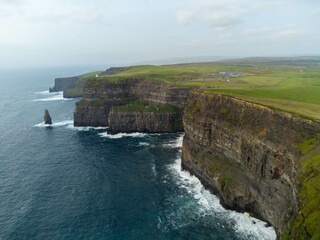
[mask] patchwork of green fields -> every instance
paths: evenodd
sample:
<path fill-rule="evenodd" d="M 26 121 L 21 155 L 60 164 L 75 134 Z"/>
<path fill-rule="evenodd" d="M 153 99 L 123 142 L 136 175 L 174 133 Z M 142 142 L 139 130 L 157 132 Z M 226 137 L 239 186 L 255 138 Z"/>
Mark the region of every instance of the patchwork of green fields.
<path fill-rule="evenodd" d="M 199 63 L 157 66 L 149 65 L 136 66 L 130 67 L 127 71 L 117 74 L 94 79 L 95 85 L 98 82 L 109 81 L 116 82 L 131 77 L 148 79 L 159 81 L 178 86 L 199 89 L 197 90 L 213 93 L 227 94 L 253 102 L 280 109 L 313 119 L 320 120 L 320 57 L 302 57 L 300 58 L 254 58 L 230 60 L 208 63 Z M 241 74 L 246 76 L 238 76 L 224 75 L 225 72 Z"/>

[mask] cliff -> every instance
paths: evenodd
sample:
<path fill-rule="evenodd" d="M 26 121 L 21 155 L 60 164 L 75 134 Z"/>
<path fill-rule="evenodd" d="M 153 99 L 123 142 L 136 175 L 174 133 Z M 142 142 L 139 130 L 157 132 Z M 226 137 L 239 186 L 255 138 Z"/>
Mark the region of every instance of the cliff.
<path fill-rule="evenodd" d="M 223 205 L 231 209 L 250 212 L 255 216 L 272 224 L 275 228 L 279 237 L 291 239 L 307 239 L 312 237 L 319 236 L 319 230 L 315 222 L 319 223 L 319 200 L 314 200 L 314 196 L 320 197 L 317 186 L 309 183 L 319 181 L 319 164 L 314 165 L 319 153 L 317 146 L 320 129 L 319 125 L 311 121 L 295 117 L 290 114 L 271 109 L 263 106 L 236 99 L 228 96 L 193 92 L 189 98 L 183 119 L 185 134 L 182 150 L 182 167 L 198 177 L 212 192 L 219 195 Z"/>
<path fill-rule="evenodd" d="M 147 80 L 142 78 L 125 78 L 115 81 L 112 79 L 89 79 L 84 87 L 83 98 L 80 102 L 76 103 L 76 109 L 74 115 L 74 126 L 109 126 L 109 133 L 113 134 L 120 132 L 135 132 L 139 131 L 146 132 L 174 132 L 183 131 L 182 120 L 183 108 L 187 100 L 190 89 L 177 87 L 154 81 Z"/>
<path fill-rule="evenodd" d="M 258 61 L 254 59 L 251 63 L 246 60 L 216 63 L 186 64 L 159 66 L 144 65 L 125 68 L 111 68 L 101 75 L 117 74 L 109 76 L 89 79 L 84 88 L 83 100 L 77 103 L 74 118 L 74 126 L 109 126 L 109 133 L 114 134 L 120 132 L 173 132 L 185 130 L 182 152 L 182 167 L 198 177 L 212 192 L 220 196 L 221 202 L 226 207 L 240 211 L 245 211 L 273 225 L 280 239 L 320 239 L 320 156 L 320 130 L 319 123 L 302 116 L 320 120 L 320 96 L 316 85 L 306 85 L 306 81 L 317 82 L 320 73 L 314 71 L 317 65 L 311 64 L 308 59 L 300 60 L 293 67 L 286 61 Z M 225 73 L 226 69 L 234 71 L 227 79 L 214 73 Z M 213 91 L 240 97 L 247 101 L 224 95 L 213 94 Z M 190 88 L 200 88 L 202 92 L 190 92 Z M 248 102 L 253 101 L 270 107 Z M 261 67 L 251 67 L 252 63 Z"/>
<path fill-rule="evenodd" d="M 49 92 L 56 92 L 63 91 L 63 94 L 64 98 L 73 98 L 82 97 L 83 95 L 83 89 L 87 79 L 92 78 L 97 76 L 103 76 L 112 75 L 120 73 L 129 69 L 128 67 L 112 67 L 104 71 L 102 71 L 92 72 L 84 74 L 78 76 L 62 78 L 56 78 L 54 87 L 49 89 Z"/>
<path fill-rule="evenodd" d="M 160 133 L 182 132 L 183 130 L 182 118 L 183 110 L 175 108 L 166 106 L 154 107 L 148 105 L 139 109 L 131 109 L 127 106 L 121 107 L 113 107 L 109 115 L 108 122 L 109 126 L 108 133 L 113 134 L 124 132 L 128 133 L 133 132 Z"/>
<path fill-rule="evenodd" d="M 113 134 L 121 132 L 141 132 L 156 133 L 186 131 L 182 148 L 182 167 L 198 177 L 206 187 L 219 196 L 224 206 L 239 211 L 245 211 L 271 224 L 276 229 L 278 236 L 284 239 L 315 239 L 320 235 L 320 231 L 315 223 L 320 223 L 320 192 L 317 187 L 320 183 L 320 152 L 319 148 L 320 128 L 318 123 L 298 117 L 288 113 L 224 95 L 197 92 L 167 84 L 138 77 L 127 78 L 101 78 L 89 79 L 84 88 L 84 98 L 76 104 L 74 119 L 74 126 L 109 126 L 108 133 Z"/>
<path fill-rule="evenodd" d="M 78 82 L 81 79 L 77 76 L 74 77 L 58 78 L 55 79 L 55 82 L 54 87 L 49 89 L 50 92 L 55 92 L 64 91 L 68 88 L 70 87 L 74 87 Z"/>

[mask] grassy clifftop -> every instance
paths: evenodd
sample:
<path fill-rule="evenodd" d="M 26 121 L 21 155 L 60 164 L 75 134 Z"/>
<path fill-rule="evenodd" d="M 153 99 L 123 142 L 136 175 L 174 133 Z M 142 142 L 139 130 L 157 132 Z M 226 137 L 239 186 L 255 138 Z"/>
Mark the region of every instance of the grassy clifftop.
<path fill-rule="evenodd" d="M 158 81 L 177 86 L 198 89 L 202 91 L 232 95 L 242 99 L 291 112 L 314 119 L 320 120 L 320 57 L 305 57 L 303 58 L 253 58 L 222 61 L 210 63 L 201 63 L 170 65 L 157 66 L 151 65 L 145 65 L 129 67 L 126 71 L 113 75 L 89 79 L 87 84 L 96 86 L 105 82 L 118 82 L 130 78 L 140 78 Z"/>
<path fill-rule="evenodd" d="M 102 73 L 102 71 L 98 71 L 96 72 L 92 72 L 84 74 L 77 76 L 79 80 L 78 79 L 78 83 L 75 86 L 67 88 L 65 91 L 65 96 L 70 98 L 73 97 L 77 97 L 82 96 L 83 92 L 83 88 L 88 78 L 91 78 L 96 76 L 96 74 L 98 74 Z"/>

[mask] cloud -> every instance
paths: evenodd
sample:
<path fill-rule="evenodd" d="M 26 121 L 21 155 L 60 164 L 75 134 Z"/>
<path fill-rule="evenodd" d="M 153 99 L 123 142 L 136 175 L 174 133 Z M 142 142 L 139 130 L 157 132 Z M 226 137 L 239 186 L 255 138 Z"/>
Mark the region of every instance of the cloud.
<path fill-rule="evenodd" d="M 9 17 L 13 15 L 13 13 L 7 10 L 3 9 L 0 8 L 0 18 L 3 17 Z"/>
<path fill-rule="evenodd" d="M 271 28 L 260 28 L 258 29 L 245 29 L 244 31 L 244 35 L 247 36 L 253 36 L 260 35 L 266 33 L 268 33 L 274 30 Z"/>
<path fill-rule="evenodd" d="M 1 4 L 15 4 L 13 5 L 19 4 L 24 2 L 24 0 L 1 0 L 0 3 Z"/>
<path fill-rule="evenodd" d="M 74 10 L 69 11 L 55 12 L 41 12 L 27 17 L 27 19 L 35 22 L 39 22 L 46 23 L 44 22 L 55 23 L 102 23 L 103 21 L 103 17 L 100 13 L 96 12 L 92 9 L 79 8 Z"/>
<path fill-rule="evenodd" d="M 287 29 L 289 30 L 285 30 L 273 33 L 270 37 L 271 40 L 286 40 L 300 37 L 306 35 L 306 31 L 297 29 Z"/>
<path fill-rule="evenodd" d="M 226 29 L 227 28 L 240 23 L 241 21 L 241 19 L 237 16 L 233 14 L 231 14 L 227 12 L 219 12 L 219 13 L 207 15 L 204 16 L 203 19 L 208 25 L 212 27 L 216 30 L 218 31 L 222 31 Z"/>
<path fill-rule="evenodd" d="M 245 12 L 244 9 L 241 9 L 234 7 L 235 1 L 233 0 L 226 0 L 224 5 L 215 1 L 209 1 L 201 2 L 195 5 L 191 5 L 184 8 L 177 12 L 176 17 L 177 23 L 181 25 L 186 25 L 190 23 L 195 20 L 199 20 L 205 23 L 210 27 L 211 27 L 217 31 L 222 31 L 229 27 L 237 24 L 241 22 L 240 16 Z"/>
<path fill-rule="evenodd" d="M 195 16 L 196 18 L 196 12 L 191 10 L 185 10 L 178 12 L 176 16 L 178 24 L 182 25 L 186 25 L 190 23 L 193 19 Z"/>
<path fill-rule="evenodd" d="M 176 13 L 176 17 L 177 23 L 181 25 L 185 25 L 189 24 L 194 21 L 199 21 L 203 22 L 214 29 L 218 31 L 222 31 L 239 24 L 243 22 L 245 18 L 249 15 L 256 15 L 259 13 L 266 11 L 273 11 L 278 8 L 284 5 L 288 0 L 269 0 L 268 2 L 260 0 L 224 0 L 223 2 L 219 0 L 210 0 L 212 1 L 204 0 L 191 0 L 192 4 L 185 6 Z"/>
<path fill-rule="evenodd" d="M 316 9 L 312 11 L 311 12 L 312 15 L 320 15 L 320 8 L 319 8 L 317 9 Z"/>
<path fill-rule="evenodd" d="M 98 5 L 91 2 L 88 3 L 84 2 L 78 2 L 76 5 L 74 1 L 50 0 L 15 0 L 11 1 L 7 0 L 0 0 L 0 17 L 7 17 L 12 16 L 18 21 L 25 22 L 32 21 L 30 22 L 47 23 L 45 22 L 54 23 L 68 23 L 72 22 L 87 23 L 94 23 L 103 22 L 103 16 Z"/>
<path fill-rule="evenodd" d="M 271 14 L 275 11 L 279 12 L 280 9 L 285 9 L 289 7 L 291 8 L 287 11 L 292 11 L 293 7 L 298 8 L 311 7 L 315 5 L 320 5 L 320 0 L 271 0 L 267 1 L 261 0 L 226 0 L 222 1 L 218 0 L 190 0 L 191 4 L 183 6 L 176 14 L 176 20 L 178 24 L 183 25 L 191 24 L 191 23 L 199 21 L 204 23 L 215 30 L 222 31 L 244 22 L 250 16 L 256 16 L 257 18 L 261 15 L 268 12 Z M 320 7 L 312 12 L 312 14 L 320 14 Z M 281 15 L 287 15 L 284 11 Z M 293 26 L 288 26 L 289 28 Z M 295 6 L 291 5 L 295 4 Z"/>

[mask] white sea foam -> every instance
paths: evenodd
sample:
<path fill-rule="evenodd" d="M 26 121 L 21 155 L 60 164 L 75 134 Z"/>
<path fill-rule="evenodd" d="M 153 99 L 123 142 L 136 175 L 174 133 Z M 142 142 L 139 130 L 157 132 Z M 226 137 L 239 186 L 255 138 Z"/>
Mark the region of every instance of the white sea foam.
<path fill-rule="evenodd" d="M 70 129 L 78 131 L 91 131 L 89 130 L 94 128 L 90 127 L 76 127 L 72 124 L 74 123 L 71 124 L 66 127 L 69 129 Z"/>
<path fill-rule="evenodd" d="M 34 127 L 55 127 L 68 126 L 73 125 L 73 120 L 66 120 L 64 121 L 58 122 L 51 124 L 53 125 L 47 124 L 44 123 L 44 122 L 34 125 Z"/>
<path fill-rule="evenodd" d="M 89 127 L 91 126 L 87 127 L 76 127 L 73 125 L 73 121 L 72 124 L 68 125 L 67 128 L 79 131 L 88 131 L 92 129 L 97 130 L 105 130 L 109 128 L 107 127 Z"/>
<path fill-rule="evenodd" d="M 49 97 L 37 99 L 33 100 L 33 101 L 37 102 L 42 101 L 51 101 L 72 100 L 71 98 L 64 98 L 63 96 L 63 92 L 57 92 L 49 93 L 49 91 L 44 91 L 42 92 L 37 92 L 38 94 L 49 95 Z"/>
<path fill-rule="evenodd" d="M 45 94 L 46 95 L 51 93 L 47 90 L 48 91 L 44 91 L 36 92 L 36 94 Z"/>
<path fill-rule="evenodd" d="M 181 134 L 178 138 L 170 141 L 164 144 L 163 143 L 163 147 L 168 148 L 181 148 L 183 140 L 184 134 Z"/>
<path fill-rule="evenodd" d="M 96 130 L 104 130 L 108 129 L 108 127 L 90 127 Z"/>
<path fill-rule="evenodd" d="M 150 146 L 150 143 L 146 142 L 141 142 L 140 141 L 139 146 Z"/>
<path fill-rule="evenodd" d="M 140 132 L 134 133 L 128 133 L 130 134 L 125 133 L 121 133 L 113 135 L 111 135 L 106 132 L 102 133 L 99 133 L 100 136 L 106 138 L 115 139 L 119 139 L 125 137 L 143 137 L 147 135 L 148 134 L 142 133 L 138 133 Z"/>
<path fill-rule="evenodd" d="M 181 171 L 181 155 L 180 153 L 177 159 L 174 164 L 168 166 L 171 171 L 172 169 L 173 177 L 179 186 L 186 189 L 191 196 L 198 202 L 199 209 L 196 210 L 198 214 L 207 215 L 209 214 L 218 215 L 219 219 L 223 219 L 227 223 L 231 224 L 234 230 L 245 239 L 273 240 L 276 239 L 276 235 L 275 231 L 273 227 L 266 227 L 266 223 L 259 220 L 250 216 L 246 213 L 240 213 L 233 211 L 224 209 L 221 205 L 217 196 L 213 195 L 209 191 L 205 189 L 198 178 L 190 175 L 187 171 Z M 176 147 L 179 143 L 181 148 L 183 136 L 181 136 L 175 141 Z M 172 142 L 170 146 L 174 146 L 174 143 Z"/>
<path fill-rule="evenodd" d="M 48 124 L 44 124 L 44 122 L 34 125 L 34 127 L 60 127 L 65 126 L 66 128 L 78 131 L 88 131 L 92 129 L 99 130 L 104 130 L 109 128 L 107 127 L 74 127 L 74 121 L 72 120 L 64 120 L 66 121 L 54 122 L 52 125 Z"/>

